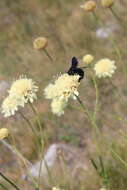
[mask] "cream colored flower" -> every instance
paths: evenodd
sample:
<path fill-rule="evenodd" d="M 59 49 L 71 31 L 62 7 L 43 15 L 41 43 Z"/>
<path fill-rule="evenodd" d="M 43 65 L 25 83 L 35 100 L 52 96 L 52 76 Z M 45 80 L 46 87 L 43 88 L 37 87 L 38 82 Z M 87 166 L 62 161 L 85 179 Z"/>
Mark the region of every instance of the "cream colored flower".
<path fill-rule="evenodd" d="M 115 71 L 116 70 L 115 61 L 113 61 L 107 58 L 103 59 L 102 59 L 95 64 L 94 69 L 96 74 L 99 78 L 104 77 L 104 78 L 107 77 L 111 77 Z"/>
<path fill-rule="evenodd" d="M 43 37 L 39 37 L 35 39 L 33 43 L 33 45 L 34 49 L 39 50 L 43 49 L 47 46 L 48 42 L 47 38 Z"/>
<path fill-rule="evenodd" d="M 58 187 L 53 187 L 52 190 L 63 190 L 65 189 L 57 188 Z"/>
<path fill-rule="evenodd" d="M 101 188 L 100 190 L 107 190 L 105 188 Z"/>
<path fill-rule="evenodd" d="M 93 63 L 91 62 L 95 59 L 94 58 L 91 54 L 86 54 L 88 55 L 83 56 L 83 62 L 87 64 Z"/>
<path fill-rule="evenodd" d="M 56 91 L 55 93 L 54 87 L 55 85 L 51 83 L 51 84 L 48 85 L 44 90 L 44 94 L 46 99 L 51 99 L 55 98 Z"/>
<path fill-rule="evenodd" d="M 68 101 L 68 98 L 72 97 L 74 94 L 78 94 L 78 90 L 77 90 L 79 86 L 80 82 L 79 81 L 80 76 L 78 75 L 69 75 L 66 73 L 60 76 L 55 80 L 54 84 L 49 84 L 44 90 L 45 97 L 49 99 L 56 99 L 60 100 L 64 99 L 64 100 Z"/>
<path fill-rule="evenodd" d="M 9 130 L 6 128 L 1 128 L 0 131 L 0 140 L 4 139 L 5 138 L 9 135 Z"/>
<path fill-rule="evenodd" d="M 5 99 L 2 104 L 1 111 L 4 115 L 6 117 L 8 117 L 15 114 L 15 110 L 16 112 L 18 110 L 18 106 L 23 106 L 22 102 L 13 96 L 9 96 L 6 98 Z"/>
<path fill-rule="evenodd" d="M 58 116 L 60 116 L 64 114 L 64 108 L 65 108 L 67 104 L 66 101 L 62 100 L 59 100 L 56 99 L 52 100 L 51 104 L 51 108 L 52 112 Z"/>
<path fill-rule="evenodd" d="M 114 4 L 115 0 L 101 0 L 102 6 L 108 8 L 109 8 Z"/>
<path fill-rule="evenodd" d="M 93 0 L 88 0 L 90 1 L 86 1 L 83 5 L 79 6 L 84 9 L 84 10 L 89 12 L 94 11 L 94 10 L 96 7 L 96 2 Z"/>
<path fill-rule="evenodd" d="M 32 79 L 25 78 L 27 77 L 20 76 L 20 78 L 14 82 L 13 83 L 9 91 L 9 95 L 11 96 L 15 96 L 16 98 L 17 99 L 21 101 L 22 102 L 21 104 L 27 103 L 29 101 L 32 103 L 34 99 L 36 99 L 37 98 L 36 93 L 38 91 L 38 87 L 35 85 L 35 81 L 34 83 Z"/>

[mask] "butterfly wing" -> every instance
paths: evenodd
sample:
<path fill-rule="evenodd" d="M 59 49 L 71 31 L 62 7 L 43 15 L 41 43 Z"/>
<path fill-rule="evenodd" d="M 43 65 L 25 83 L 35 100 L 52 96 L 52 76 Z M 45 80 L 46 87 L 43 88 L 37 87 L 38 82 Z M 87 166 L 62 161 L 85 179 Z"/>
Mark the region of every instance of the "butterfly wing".
<path fill-rule="evenodd" d="M 78 61 L 76 57 L 73 57 L 71 62 L 71 66 L 72 68 L 76 68 L 78 65 Z"/>

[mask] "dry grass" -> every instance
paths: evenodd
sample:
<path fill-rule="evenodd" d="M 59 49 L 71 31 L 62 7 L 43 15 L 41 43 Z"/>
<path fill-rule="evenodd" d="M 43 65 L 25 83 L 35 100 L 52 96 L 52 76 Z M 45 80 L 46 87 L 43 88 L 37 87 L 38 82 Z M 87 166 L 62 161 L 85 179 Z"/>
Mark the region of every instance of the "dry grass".
<path fill-rule="evenodd" d="M 126 145 L 127 142 L 120 132 L 122 130 L 125 135 L 127 131 L 126 126 L 127 121 L 126 117 L 127 109 L 127 91 L 126 86 L 127 76 L 126 32 L 119 23 L 113 16 L 109 10 L 104 10 L 98 4 L 97 14 L 105 26 L 109 25 L 115 28 L 111 35 L 118 47 L 121 51 L 122 59 L 119 58 L 111 41 L 109 38 L 97 38 L 96 34 L 96 30 L 100 27 L 91 13 L 86 13 L 80 9 L 81 2 L 77 0 L 55 0 L 57 1 L 45 0 L 5 0 L 0 2 L 0 79 L 10 82 L 21 74 L 26 74 L 31 77 L 39 84 L 40 90 L 38 103 L 35 103 L 38 108 L 43 128 L 47 135 L 46 149 L 52 142 L 61 142 L 68 143 L 77 147 L 81 147 L 84 152 L 87 152 L 89 158 L 93 157 L 96 160 L 100 154 L 104 161 L 110 180 L 110 190 L 114 189 L 125 190 L 127 186 L 126 168 L 111 152 L 111 147 L 127 162 Z M 96 60 L 107 57 L 116 61 L 117 71 L 111 80 L 120 91 L 120 95 L 114 88 L 108 79 L 102 80 L 97 80 L 99 88 L 99 111 L 97 115 L 97 123 L 101 130 L 101 137 L 96 137 L 94 129 L 92 129 L 89 121 L 85 118 L 83 113 L 79 113 L 79 111 L 72 108 L 71 103 L 63 116 L 59 118 L 53 115 L 50 111 L 49 101 L 45 100 L 42 95 L 43 89 L 56 74 L 67 71 L 72 57 L 76 55 L 81 61 L 83 54 L 90 53 L 94 55 Z M 16 138 L 16 144 L 18 148 L 23 154 L 27 158 L 34 163 L 39 158 L 34 136 L 28 128 L 24 121 L 18 115 L 13 118 L 5 119 L 1 116 L 1 127 L 6 127 L 10 129 Z M 16 163 L 16 159 L 1 143 L 0 148 L 0 168 L 8 176 L 19 184 L 23 190 L 34 189 L 20 178 L 24 172 L 22 164 L 19 170 Z M 80 88 L 80 96 L 84 101 L 90 110 L 93 110 L 95 102 L 95 91 L 90 71 L 86 70 L 86 77 L 82 81 Z M 93 169 L 86 174 L 82 183 L 80 190 L 98 190 L 103 182 Z M 42 51 L 38 52 L 33 49 L 32 42 L 37 36 L 43 36 L 47 37 L 49 41 L 47 49 L 53 57 L 55 61 L 51 63 Z M 115 9 L 122 19 L 126 22 L 127 15 L 126 11 L 127 1 L 116 2 Z M 27 107 L 24 111 L 35 124 L 37 127 L 36 120 L 31 112 Z M 79 189 L 78 184 L 72 179 L 71 184 L 72 189 Z M 73 104 L 77 107 L 77 102 Z M 83 62 L 79 65 L 83 66 Z"/>

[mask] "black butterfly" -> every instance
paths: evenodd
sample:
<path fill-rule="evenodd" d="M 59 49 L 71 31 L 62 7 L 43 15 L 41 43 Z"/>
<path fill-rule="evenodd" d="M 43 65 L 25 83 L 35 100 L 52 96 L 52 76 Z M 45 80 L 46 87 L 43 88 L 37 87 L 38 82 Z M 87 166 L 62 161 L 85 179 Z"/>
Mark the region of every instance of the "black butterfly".
<path fill-rule="evenodd" d="M 76 75 L 76 74 L 80 76 L 79 81 L 84 78 L 84 72 L 82 68 L 81 68 L 76 67 L 78 66 L 78 61 L 76 57 L 73 57 L 71 62 L 71 66 L 67 73 L 70 75 Z M 87 68 L 88 67 L 83 67 L 83 68 Z"/>

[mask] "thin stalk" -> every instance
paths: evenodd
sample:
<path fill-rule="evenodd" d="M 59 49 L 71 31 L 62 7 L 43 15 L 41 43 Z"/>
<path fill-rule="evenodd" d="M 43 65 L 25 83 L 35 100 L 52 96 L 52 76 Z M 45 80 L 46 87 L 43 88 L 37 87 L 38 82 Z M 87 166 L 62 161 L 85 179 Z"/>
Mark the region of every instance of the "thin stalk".
<path fill-rule="evenodd" d="M 44 152 L 44 146 L 45 144 L 44 139 L 45 139 L 43 134 L 44 134 L 42 131 L 42 127 L 40 121 L 38 112 L 35 107 L 34 107 L 32 103 L 29 102 L 29 104 L 33 112 L 37 118 L 37 121 L 39 128 L 41 136 L 41 140 L 42 138 L 41 143 L 41 152 L 40 150 L 41 160 L 39 169 L 38 184 L 38 190 L 40 186 L 41 171 L 43 159 L 43 156 L 42 156 Z"/>
<path fill-rule="evenodd" d="M 92 12 L 94 19 L 95 17 L 96 22 L 101 26 L 102 26 L 102 24 L 99 18 L 95 12 L 95 11 Z"/>
<path fill-rule="evenodd" d="M 16 148 L 8 143 L 4 140 L 1 140 L 0 142 L 2 142 L 4 146 L 8 148 L 8 150 L 9 150 L 16 156 L 21 159 L 27 170 L 30 166 L 30 169 L 32 167 L 32 163 L 25 158 Z M 35 181 L 31 175 L 29 175 L 34 185 L 36 186 L 36 182 Z M 12 141 L 14 141 L 13 138 Z"/>
<path fill-rule="evenodd" d="M 44 144 L 43 142 L 43 146 L 41 150 L 41 158 L 39 170 L 38 181 L 38 189 L 40 186 L 41 173 L 43 160 L 44 150 Z M 42 146 L 42 143 L 41 144 Z"/>
<path fill-rule="evenodd" d="M 121 51 L 116 42 L 111 35 L 109 35 L 109 39 L 111 42 L 117 56 L 119 60 L 123 65 L 123 69 L 122 67 L 124 75 L 127 76 L 127 70 L 125 65 L 123 61 L 122 60 L 122 56 Z M 104 27 L 104 25 L 101 20 L 96 14 L 94 11 L 93 13 L 92 13 L 97 23 L 100 27 Z M 109 9 L 113 12 L 111 13 L 115 15 L 114 16 L 118 18 L 118 16 L 117 16 L 112 8 Z M 120 18 L 118 19 L 121 20 Z M 122 23 L 121 21 L 119 22 Z"/>
<path fill-rule="evenodd" d="M 39 117 L 38 112 L 35 107 L 34 107 L 32 103 L 29 102 L 30 107 L 31 107 L 33 112 L 36 116 L 37 117 L 37 121 L 41 135 L 42 138 L 42 128 L 41 123 Z"/>
<path fill-rule="evenodd" d="M 45 47 L 44 51 L 46 55 L 52 63 L 54 62 L 53 58 L 51 56 L 46 48 Z"/>
<path fill-rule="evenodd" d="M 120 161 L 127 169 L 127 164 L 116 152 L 112 149 L 111 151 L 115 157 L 119 160 L 120 160 Z"/>
<path fill-rule="evenodd" d="M 51 173 L 47 163 L 44 157 L 44 163 L 46 167 L 48 175 L 49 181 L 50 184 L 53 185 L 53 181 Z"/>
<path fill-rule="evenodd" d="M 123 60 L 121 58 L 121 56 L 122 58 L 121 53 L 115 41 L 115 39 L 114 41 L 110 35 L 109 38 L 112 44 L 119 59 L 119 60 Z M 95 12 L 92 12 L 93 15 L 97 23 L 100 27 L 104 27 L 104 25 L 101 21 L 99 17 L 97 16 Z"/>
<path fill-rule="evenodd" d="M 95 85 L 96 96 L 95 107 L 93 117 L 96 123 L 96 117 L 98 110 L 99 94 L 97 83 L 95 77 L 93 77 L 94 87 Z"/>
<path fill-rule="evenodd" d="M 19 186 L 18 188 L 17 185 L 13 184 L 15 183 L 13 182 L 5 176 L 0 172 L 0 176 L 5 180 L 17 190 L 20 190 Z"/>
<path fill-rule="evenodd" d="M 93 118 L 91 114 L 87 108 L 83 103 L 81 99 L 76 95 L 75 95 L 77 99 L 77 100 L 81 106 L 83 111 L 88 117 L 92 125 L 97 131 L 100 135 L 100 131 Z"/>
<path fill-rule="evenodd" d="M 70 180 L 70 176 L 68 176 L 68 170 L 66 161 L 62 153 L 58 155 L 60 156 L 59 157 L 62 167 L 61 165 L 64 177 L 65 181 L 66 179 L 65 183 L 67 183 L 67 189 L 71 189 Z"/>
<path fill-rule="evenodd" d="M 13 146 L 8 143 L 4 140 L 1 140 L 0 142 L 2 142 L 4 146 L 5 146 L 16 156 L 20 158 L 23 162 L 23 163 L 27 163 L 29 167 L 30 166 L 31 168 L 32 165 L 27 159 L 22 156 L 24 155 L 20 155 L 22 154 Z"/>
<path fill-rule="evenodd" d="M 118 21 L 123 28 L 126 29 L 127 29 L 126 26 L 122 21 L 122 20 L 117 14 L 111 6 L 110 8 L 109 8 L 112 14 L 116 19 L 117 21 L 118 19 Z"/>
<path fill-rule="evenodd" d="M 27 117 L 20 111 L 19 112 L 21 116 L 26 122 L 31 129 L 34 134 L 34 135 L 38 137 L 38 135 L 36 133 L 33 125 Z"/>

